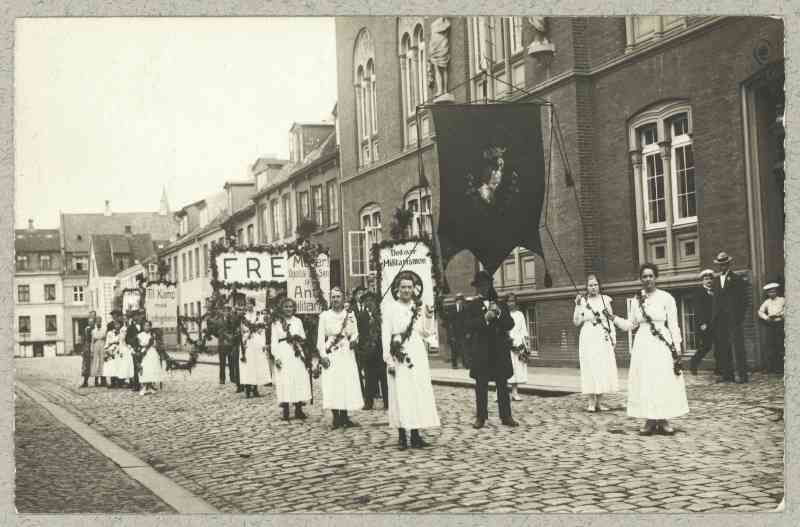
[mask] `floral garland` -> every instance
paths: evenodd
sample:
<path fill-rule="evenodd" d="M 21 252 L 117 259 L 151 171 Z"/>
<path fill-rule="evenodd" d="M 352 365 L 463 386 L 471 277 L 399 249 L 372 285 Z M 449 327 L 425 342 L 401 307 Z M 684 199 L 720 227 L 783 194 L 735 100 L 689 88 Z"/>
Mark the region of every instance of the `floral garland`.
<path fill-rule="evenodd" d="M 390 355 L 399 363 L 406 364 L 409 369 L 414 367 L 409 355 L 401 350 L 412 334 L 414 325 L 418 318 L 421 310 L 419 301 L 415 300 L 412 310 L 412 317 L 407 327 L 402 333 L 393 335 L 390 347 Z"/>
<path fill-rule="evenodd" d="M 352 309 L 348 308 L 345 312 L 346 313 L 341 326 L 338 332 L 334 337 L 333 341 L 326 347 L 326 354 L 331 354 L 333 350 L 339 343 L 344 337 L 344 333 L 348 325 L 349 319 L 352 314 Z"/>
<path fill-rule="evenodd" d="M 605 333 L 605 340 L 615 346 L 616 344 L 616 335 L 611 332 L 610 325 L 603 324 L 603 317 L 601 313 L 597 311 L 589 304 L 588 300 L 588 296 L 584 295 L 583 294 L 586 308 L 592 313 L 593 317 L 591 323 L 595 326 L 601 326 Z"/>
<path fill-rule="evenodd" d="M 307 370 L 310 366 L 310 362 L 311 360 L 309 355 L 305 349 L 306 341 L 298 335 L 294 335 L 291 333 L 289 321 L 283 317 L 277 317 L 285 336 L 284 340 L 292 346 L 295 357 L 300 358 L 306 366 Z"/>
<path fill-rule="evenodd" d="M 677 376 L 681 375 L 683 368 L 678 354 L 674 344 L 672 341 L 667 341 L 661 332 L 657 330 L 651 316 L 645 311 L 645 302 L 646 298 L 644 293 L 642 290 L 637 296 L 641 312 L 645 320 L 648 322 L 651 334 L 664 343 L 670 350 L 673 361 L 673 370 L 675 375 Z"/>

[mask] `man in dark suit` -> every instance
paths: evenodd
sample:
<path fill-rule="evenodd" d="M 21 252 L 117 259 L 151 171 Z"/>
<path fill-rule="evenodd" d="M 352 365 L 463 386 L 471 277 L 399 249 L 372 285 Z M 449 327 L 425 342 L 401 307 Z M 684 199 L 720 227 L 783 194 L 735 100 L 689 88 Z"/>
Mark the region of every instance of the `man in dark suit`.
<path fill-rule="evenodd" d="M 353 312 L 355 318 L 358 323 L 365 309 L 364 303 L 362 299 L 367 290 L 362 286 L 358 286 L 353 290 L 350 303 L 350 307 Z M 365 378 L 366 376 L 366 366 L 357 352 L 356 357 L 356 362 L 362 396 L 365 400 L 374 397 L 374 394 L 368 394 Z M 361 331 L 361 327 L 359 327 L 359 332 Z"/>
<path fill-rule="evenodd" d="M 365 399 L 364 411 L 373 409 L 373 401 L 377 397 L 379 385 L 383 403 L 384 409 L 388 409 L 388 387 L 386 365 L 383 359 L 380 322 L 377 316 L 379 299 L 376 294 L 367 291 L 361 298 L 362 307 L 356 316 L 359 334 L 358 349 L 357 355 L 361 364 L 364 368 Z"/>
<path fill-rule="evenodd" d="M 133 352 L 134 372 L 134 376 L 131 380 L 131 386 L 132 390 L 137 391 L 141 389 L 139 381 L 139 367 L 141 363 L 141 351 L 139 343 L 138 335 L 144 328 L 143 317 L 144 313 L 140 310 L 132 312 L 132 318 L 127 324 L 125 341 Z"/>
<path fill-rule="evenodd" d="M 463 293 L 457 293 L 455 297 L 455 303 L 447 312 L 447 324 L 448 341 L 450 348 L 451 363 L 453 369 L 458 368 L 458 359 L 461 358 L 462 363 L 465 367 L 469 367 L 469 362 L 466 351 L 467 351 L 466 316 L 466 308 Z"/>
<path fill-rule="evenodd" d="M 719 266 L 720 274 L 713 280 L 713 292 L 714 298 L 712 312 L 712 323 L 714 338 L 714 347 L 720 367 L 723 382 L 734 382 L 734 368 L 738 373 L 737 383 L 748 383 L 748 377 L 742 325 L 744 316 L 745 290 L 745 284 L 744 279 L 735 274 L 730 268 L 734 258 L 722 251 L 713 262 Z"/>
<path fill-rule="evenodd" d="M 92 355 L 92 330 L 94 329 L 96 316 L 96 311 L 90 311 L 86 327 L 82 330 L 82 345 L 81 349 L 82 361 L 82 372 L 83 382 L 80 387 L 88 387 L 88 380 L 90 376 Z"/>
<path fill-rule="evenodd" d="M 478 271 L 472 283 L 478 293 L 477 298 L 471 300 L 467 307 L 466 328 L 471 334 L 472 349 L 470 375 L 476 382 L 476 399 L 477 413 L 474 428 L 478 429 L 483 427 L 488 417 L 488 384 L 490 380 L 496 383 L 500 417 L 503 424 L 509 426 L 518 426 L 517 422 L 512 418 L 509 392 L 507 382 L 513 373 L 510 352 L 511 343 L 508 334 L 514 323 L 506 306 L 497 302 L 497 294 L 494 289 L 492 276 L 487 271 Z"/>
<path fill-rule="evenodd" d="M 697 375 L 697 368 L 704 357 L 710 350 L 712 346 L 713 340 L 712 312 L 713 308 L 713 290 L 712 286 L 714 277 L 714 272 L 709 269 L 705 269 L 700 274 L 702 285 L 695 290 L 693 294 L 693 302 L 695 319 L 695 323 L 697 330 L 697 348 L 694 356 L 690 359 L 689 368 L 693 375 Z"/>

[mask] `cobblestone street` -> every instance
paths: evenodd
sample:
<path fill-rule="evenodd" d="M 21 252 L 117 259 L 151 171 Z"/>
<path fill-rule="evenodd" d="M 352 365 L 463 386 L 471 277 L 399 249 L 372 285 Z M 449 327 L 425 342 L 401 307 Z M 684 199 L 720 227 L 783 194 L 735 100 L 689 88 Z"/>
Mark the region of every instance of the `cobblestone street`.
<path fill-rule="evenodd" d="M 20 513 L 163 513 L 173 512 L 171 508 L 127 475 L 111 461 L 96 451 L 66 426 L 62 424 L 35 402 L 18 392 L 15 403 L 16 497 L 16 507 Z"/>
<path fill-rule="evenodd" d="M 474 394 L 470 389 L 439 386 L 434 388 L 443 427 L 422 433 L 432 445 L 429 449 L 398 451 L 395 430 L 388 428 L 384 411 L 353 412 L 358 428 L 331 431 L 329 412 L 323 415 L 316 383 L 317 402 L 307 409 L 309 420 L 281 422 L 272 387 L 260 388 L 263 398 L 247 400 L 230 385 L 218 385 L 216 367 L 199 365 L 191 375 L 180 372 L 168 377 L 160 394 L 143 397 L 128 390 L 79 389 L 79 357 L 16 360 L 17 378 L 173 480 L 223 512 L 636 512 L 773 511 L 783 498 L 783 422 L 773 422 L 771 406 L 783 396 L 783 380 L 756 373 L 750 385 L 712 384 L 708 375 L 687 378 L 691 414 L 673 422 L 679 432 L 673 437 L 636 435 L 640 422 L 625 416 L 625 394 L 607 398 L 612 412 L 587 414 L 580 394 L 557 397 L 524 396 L 512 409 L 521 426 L 514 430 L 500 425 L 491 393 L 489 426 L 481 430 L 472 429 Z M 48 425 L 43 412 L 17 399 L 17 507 L 31 513 L 41 490 L 25 478 L 34 470 L 38 486 L 61 470 L 69 481 L 85 464 L 65 454 L 51 464 L 46 454 L 51 445 L 59 452 L 78 441 L 68 430 Z M 109 467 L 86 463 L 91 478 L 106 478 L 113 494 L 137 496 L 138 489 L 115 477 Z M 133 497 L 121 503 L 109 502 L 106 511 L 154 511 L 164 504 Z M 69 497 L 61 494 L 62 506 L 69 506 Z"/>

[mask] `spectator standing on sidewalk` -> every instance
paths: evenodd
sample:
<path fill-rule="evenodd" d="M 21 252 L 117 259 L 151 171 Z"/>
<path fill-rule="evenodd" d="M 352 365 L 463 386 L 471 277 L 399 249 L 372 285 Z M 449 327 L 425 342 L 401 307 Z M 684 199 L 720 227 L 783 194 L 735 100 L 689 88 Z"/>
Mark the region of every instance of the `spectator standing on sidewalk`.
<path fill-rule="evenodd" d="M 697 375 L 697 368 L 705 356 L 711 350 L 713 343 L 713 328 L 712 324 L 713 304 L 714 294 L 712 285 L 714 277 L 714 272 L 710 269 L 705 269 L 699 274 L 702 284 L 695 291 L 693 295 L 693 303 L 695 318 L 697 345 L 697 349 L 689 363 L 689 370 L 693 375 Z M 715 371 L 719 373 L 719 361 L 717 360 Z M 717 354 L 715 350 L 715 359 L 717 355 Z"/>
<path fill-rule="evenodd" d="M 723 382 L 730 382 L 745 383 L 749 381 L 747 368 L 743 332 L 743 322 L 745 307 L 745 281 L 730 269 L 734 259 L 725 252 L 720 252 L 714 262 L 719 266 L 720 272 L 712 283 L 714 298 L 712 313 L 712 326 L 714 334 L 714 347 L 720 367 Z M 737 379 L 734 375 L 734 369 L 739 374 Z"/>
<path fill-rule="evenodd" d="M 94 376 L 94 386 L 106 386 L 107 382 L 103 372 L 105 352 L 104 351 L 107 331 L 102 324 L 102 317 L 96 316 L 94 323 L 94 327 L 91 332 L 91 338 L 90 340 L 92 352 L 90 371 L 90 376 Z"/>
<path fill-rule="evenodd" d="M 509 293 L 506 297 L 506 303 L 514 325 L 509 332 L 509 336 L 511 340 L 511 349 L 510 349 L 513 372 L 512 377 L 508 380 L 512 388 L 511 399 L 514 401 L 520 401 L 518 390 L 518 385 L 523 384 L 528 382 L 528 362 L 527 358 L 530 350 L 529 343 L 529 335 L 528 324 L 525 316 L 518 307 L 516 296 L 514 293 Z"/>
<path fill-rule="evenodd" d="M 765 285 L 763 289 L 766 293 L 768 297 L 759 308 L 758 315 L 762 323 L 766 328 L 766 341 L 769 370 L 774 373 L 783 373 L 784 369 L 785 341 L 784 326 L 785 302 L 785 298 L 779 294 L 780 290 L 780 285 L 775 282 Z"/>
<path fill-rule="evenodd" d="M 446 315 L 448 342 L 450 348 L 451 364 L 453 369 L 457 369 L 460 357 L 463 367 L 469 367 L 469 358 L 467 355 L 468 348 L 467 343 L 468 337 L 466 333 L 466 307 L 463 293 L 458 292 L 455 297 L 455 303 L 446 311 Z"/>
<path fill-rule="evenodd" d="M 82 332 L 82 345 L 81 349 L 82 361 L 82 369 L 81 374 L 83 378 L 83 382 L 80 387 L 88 387 L 88 380 L 91 375 L 92 355 L 92 334 L 95 324 L 96 313 L 93 309 L 89 314 L 87 325 Z"/>

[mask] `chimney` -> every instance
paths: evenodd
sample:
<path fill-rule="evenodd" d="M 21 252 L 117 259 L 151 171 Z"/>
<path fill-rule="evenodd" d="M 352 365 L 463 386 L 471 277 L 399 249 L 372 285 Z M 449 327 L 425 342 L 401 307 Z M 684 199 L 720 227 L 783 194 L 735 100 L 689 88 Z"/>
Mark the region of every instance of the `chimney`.
<path fill-rule="evenodd" d="M 104 215 L 107 216 L 111 216 L 110 202 L 109 200 L 105 200 L 105 208 Z"/>
<path fill-rule="evenodd" d="M 28 229 L 32 231 L 33 229 L 34 231 L 34 220 L 32 219 L 28 219 Z"/>

